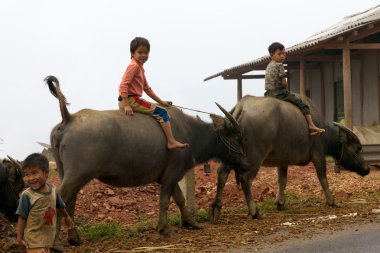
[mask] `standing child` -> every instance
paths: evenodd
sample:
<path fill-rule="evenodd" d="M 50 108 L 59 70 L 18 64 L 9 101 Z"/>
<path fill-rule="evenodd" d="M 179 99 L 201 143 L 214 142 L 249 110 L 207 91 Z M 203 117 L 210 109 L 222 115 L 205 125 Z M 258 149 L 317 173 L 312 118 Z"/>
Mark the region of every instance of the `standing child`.
<path fill-rule="evenodd" d="M 309 131 L 311 135 L 319 134 L 325 132 L 325 130 L 317 127 L 314 123 L 310 114 L 310 110 L 308 106 L 303 101 L 287 90 L 287 85 L 286 74 L 284 69 L 283 62 L 285 59 L 285 49 L 283 45 L 278 42 L 273 42 L 268 48 L 272 60 L 268 65 L 266 69 L 265 76 L 265 87 L 266 91 L 264 95 L 276 98 L 285 101 L 289 102 L 295 105 L 300 108 L 306 119 L 309 126 Z"/>
<path fill-rule="evenodd" d="M 134 111 L 141 112 L 153 116 L 160 124 L 166 136 L 168 149 L 183 148 L 190 146 L 186 143 L 181 143 L 174 138 L 169 120 L 169 116 L 166 110 L 141 98 L 143 90 L 150 97 L 158 103 L 164 106 L 170 106 L 172 102 L 162 100 L 156 95 L 148 84 L 144 73 L 143 64 L 148 60 L 150 51 L 150 44 L 147 39 L 140 37 L 136 37 L 131 41 L 130 45 L 131 61 L 122 78 L 119 88 L 119 109 L 129 116 L 132 116 Z"/>
<path fill-rule="evenodd" d="M 53 246 L 56 232 L 57 211 L 61 212 L 63 216 L 63 221 L 69 228 L 73 228 L 74 224 L 67 212 L 65 208 L 65 204 L 57 190 L 53 185 L 47 183 L 49 172 L 49 163 L 46 157 L 37 153 L 35 153 L 28 156 L 23 163 L 22 168 L 24 181 L 29 187 L 21 193 L 19 205 L 16 212 L 19 216 L 17 226 L 17 240 L 21 247 L 25 247 L 27 253 L 48 253 Z"/>

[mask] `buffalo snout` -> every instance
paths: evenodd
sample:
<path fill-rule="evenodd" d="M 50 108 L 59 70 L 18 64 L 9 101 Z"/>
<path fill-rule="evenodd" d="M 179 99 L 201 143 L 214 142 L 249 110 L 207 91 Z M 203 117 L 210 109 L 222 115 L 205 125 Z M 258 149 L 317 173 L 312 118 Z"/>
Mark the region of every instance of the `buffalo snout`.
<path fill-rule="evenodd" d="M 371 167 L 368 166 L 364 167 L 358 171 L 356 172 L 361 176 L 365 176 L 369 174 L 370 172 L 370 168 Z"/>

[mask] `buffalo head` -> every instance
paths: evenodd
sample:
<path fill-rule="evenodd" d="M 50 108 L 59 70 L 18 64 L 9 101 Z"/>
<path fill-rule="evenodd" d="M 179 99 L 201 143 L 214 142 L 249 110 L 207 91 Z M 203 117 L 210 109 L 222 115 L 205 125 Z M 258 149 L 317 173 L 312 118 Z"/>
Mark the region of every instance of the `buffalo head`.
<path fill-rule="evenodd" d="M 223 158 L 223 162 L 228 165 L 232 166 L 236 170 L 246 170 L 248 166 L 245 150 L 246 141 L 244 137 L 243 131 L 234 117 L 221 106 L 217 102 L 216 104 L 220 109 L 226 116 L 226 118 L 213 114 L 210 116 L 214 124 L 214 128 L 218 136 L 218 139 L 220 143 L 218 153 Z"/>
<path fill-rule="evenodd" d="M 15 221 L 18 217 L 14 214 L 17 208 L 19 197 L 19 193 L 24 189 L 24 184 L 23 177 L 21 171 L 21 164 L 17 161 L 8 156 L 9 160 L 5 158 L 0 164 L 0 203 L 2 203 L 0 206 L 0 212 L 4 213 L 10 221 Z"/>
<path fill-rule="evenodd" d="M 334 125 L 339 128 L 339 140 L 341 144 L 341 151 L 339 157 L 339 164 L 346 169 L 350 171 L 356 172 L 358 174 L 362 176 L 369 175 L 370 169 L 365 163 L 363 158 L 361 154 L 362 150 L 362 146 L 358 138 L 351 130 L 344 126 L 338 123 L 334 122 Z"/>

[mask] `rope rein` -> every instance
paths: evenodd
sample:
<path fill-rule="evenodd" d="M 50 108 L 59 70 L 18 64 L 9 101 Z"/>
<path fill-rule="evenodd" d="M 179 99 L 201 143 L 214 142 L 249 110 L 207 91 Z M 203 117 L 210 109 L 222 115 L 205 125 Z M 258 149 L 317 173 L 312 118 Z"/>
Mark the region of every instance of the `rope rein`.
<path fill-rule="evenodd" d="M 238 154 L 239 154 L 243 156 L 246 156 L 245 151 L 243 146 L 236 145 L 232 143 L 231 142 L 230 138 L 227 137 L 218 132 L 218 136 L 219 138 L 222 142 L 228 149 L 230 155 L 231 151 Z M 210 115 L 214 114 L 212 113 L 211 113 L 194 109 L 184 107 L 172 104 L 171 106 L 182 109 L 193 111 Z"/>
<path fill-rule="evenodd" d="M 174 105 L 172 104 L 171 106 L 182 109 L 193 111 L 206 114 L 210 115 L 214 113 L 211 113 L 199 110 L 188 108 L 176 105 Z"/>

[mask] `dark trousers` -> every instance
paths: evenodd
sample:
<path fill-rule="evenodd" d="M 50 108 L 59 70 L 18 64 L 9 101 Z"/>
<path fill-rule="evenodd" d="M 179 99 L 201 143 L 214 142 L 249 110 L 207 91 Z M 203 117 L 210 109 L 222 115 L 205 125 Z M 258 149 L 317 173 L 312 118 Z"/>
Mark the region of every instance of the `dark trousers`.
<path fill-rule="evenodd" d="M 264 96 L 267 96 L 276 98 L 284 101 L 289 102 L 295 105 L 300 108 L 301 112 L 305 115 L 306 115 L 310 114 L 310 110 L 308 106 L 299 98 L 287 90 L 283 88 L 280 89 L 272 90 L 265 91 Z"/>

